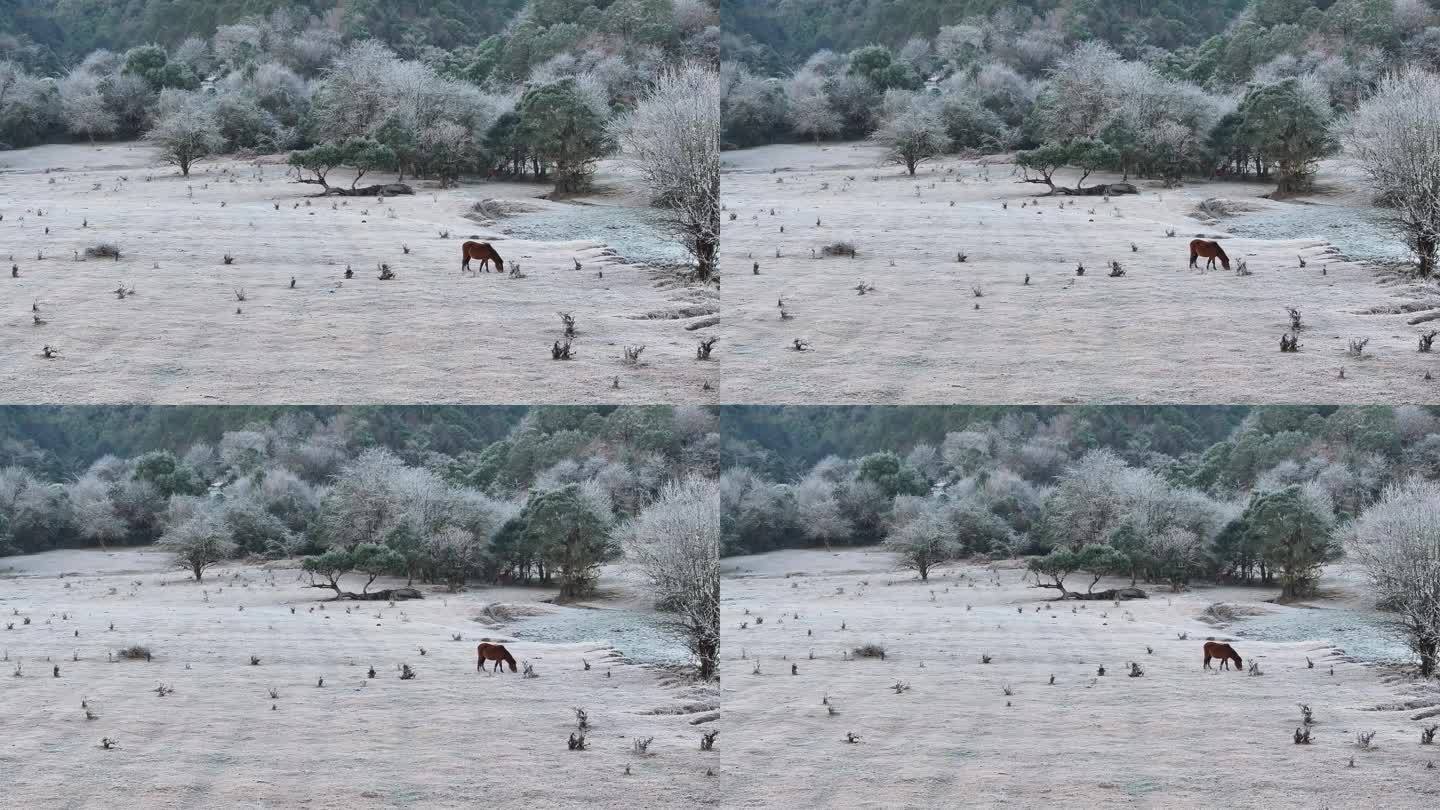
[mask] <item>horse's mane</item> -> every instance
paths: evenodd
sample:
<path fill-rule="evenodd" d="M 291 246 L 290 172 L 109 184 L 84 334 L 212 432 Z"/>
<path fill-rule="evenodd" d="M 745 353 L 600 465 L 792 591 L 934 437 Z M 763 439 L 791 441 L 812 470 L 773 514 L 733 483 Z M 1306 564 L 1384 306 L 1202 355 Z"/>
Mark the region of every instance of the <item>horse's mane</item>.
<path fill-rule="evenodd" d="M 1228 257 L 1223 249 L 1218 242 L 1212 242 L 1216 251 L 1218 257 L 1224 261 L 1228 261 Z"/>

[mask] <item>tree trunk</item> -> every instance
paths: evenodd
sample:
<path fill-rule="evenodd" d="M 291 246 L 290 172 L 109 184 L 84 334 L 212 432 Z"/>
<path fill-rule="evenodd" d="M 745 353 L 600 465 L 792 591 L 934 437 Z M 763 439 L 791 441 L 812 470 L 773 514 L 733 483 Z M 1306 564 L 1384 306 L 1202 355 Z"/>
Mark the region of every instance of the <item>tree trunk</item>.
<path fill-rule="evenodd" d="M 1436 240 L 1429 236 L 1421 236 L 1416 239 L 1416 245 L 1419 262 L 1419 274 L 1425 278 L 1431 277 L 1434 271 L 1436 248 Z"/>
<path fill-rule="evenodd" d="M 914 177 L 916 170 L 916 159 L 912 157 L 905 157 L 905 164 L 909 175 Z"/>
<path fill-rule="evenodd" d="M 424 594 L 414 588 L 397 588 L 395 589 L 384 589 L 379 591 L 356 593 L 345 591 L 337 592 L 336 600 L 343 599 L 361 601 L 398 601 L 410 599 L 422 599 Z"/>
<path fill-rule="evenodd" d="M 699 659 L 699 675 L 702 681 L 709 681 L 714 677 L 717 668 L 718 646 L 715 642 L 706 640 L 697 643 L 697 655 Z"/>
<path fill-rule="evenodd" d="M 704 282 L 709 280 L 713 276 L 718 250 L 718 240 L 703 236 L 695 239 L 695 248 L 697 263 L 697 275 L 700 281 Z"/>
<path fill-rule="evenodd" d="M 1437 663 L 1437 643 L 1430 639 L 1419 639 L 1415 645 L 1420 656 L 1420 674 L 1422 678 L 1430 678 L 1435 675 Z"/>

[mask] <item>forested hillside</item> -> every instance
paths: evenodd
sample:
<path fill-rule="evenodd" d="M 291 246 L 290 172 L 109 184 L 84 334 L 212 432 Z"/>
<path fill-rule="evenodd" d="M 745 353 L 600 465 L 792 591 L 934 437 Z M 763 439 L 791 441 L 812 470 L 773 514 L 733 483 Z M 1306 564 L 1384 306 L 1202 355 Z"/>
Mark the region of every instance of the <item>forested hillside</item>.
<path fill-rule="evenodd" d="M 1041 423 L 1064 419 L 1078 449 L 1108 448 L 1134 458 L 1152 453 L 1174 456 L 1196 453 L 1225 438 L 1245 417 L 1249 410 L 1246 406 L 1080 406 L 1067 408 L 1051 406 L 780 407 L 757 406 L 728 408 L 722 413 L 725 467 L 747 467 L 780 480 L 796 477 L 827 456 L 857 457 L 876 452 L 909 448 L 920 443 L 940 444 L 949 433 L 977 425 L 1006 423 L 1009 430 L 1032 430 Z"/>
<path fill-rule="evenodd" d="M 529 512 L 540 522 L 578 514 L 595 534 L 595 559 L 607 558 L 614 550 L 606 539 L 623 519 L 636 516 L 659 497 L 667 483 L 718 474 L 718 436 L 714 409 L 666 407 L 381 406 L 349 408 L 137 407 L 11 408 L 0 412 L 0 555 L 90 545 L 135 545 L 188 536 L 192 530 L 224 540 L 225 554 L 284 556 L 368 544 L 415 551 L 420 544 L 443 545 L 460 578 L 509 572 L 546 579 L 546 566 L 530 567 L 540 545 L 556 539 L 556 531 L 525 533 Z"/>
<path fill-rule="evenodd" d="M 913 37 L 934 38 L 943 27 L 990 17 L 1009 27 L 1023 27 L 1029 18 L 1040 19 L 1072 41 L 1102 40 L 1134 58 L 1147 48 L 1173 50 L 1196 44 L 1224 30 L 1246 5 L 1246 0 L 971 0 L 895 0 L 879 4 L 870 0 L 721 0 L 725 57 L 773 73 L 796 67 L 813 53 L 823 49 L 846 51 L 874 43 L 898 49 Z"/>
<path fill-rule="evenodd" d="M 270 424 L 283 417 L 286 424 L 297 425 L 314 421 L 334 424 L 357 446 L 380 446 L 414 459 L 423 451 L 450 454 L 478 451 L 508 434 L 528 410 L 523 406 L 417 406 L 401 408 L 374 406 L 222 406 L 202 408 L 178 406 L 10 406 L 0 407 L 0 468 L 17 465 L 55 481 L 79 474 L 100 455 L 136 456 L 156 450 L 180 454 L 193 444 L 219 442 L 225 433 Z"/>
<path fill-rule="evenodd" d="M 524 4 L 524 0 L 412 0 L 404 3 L 381 0 L 234 0 L 226 3 L 209 0 L 0 0 L 0 36 L 9 35 L 15 39 L 8 48 L 29 50 L 32 64 L 57 68 L 71 64 L 97 48 L 119 51 L 151 43 L 169 47 L 178 45 L 190 36 L 207 37 L 219 27 L 239 23 L 249 18 L 276 15 L 301 20 L 313 16 L 324 20 L 328 28 L 347 38 L 371 37 L 382 40 L 403 55 L 415 57 L 425 45 L 449 49 L 473 44 L 504 29 Z M 0 42 L 0 56 L 8 49 Z"/>

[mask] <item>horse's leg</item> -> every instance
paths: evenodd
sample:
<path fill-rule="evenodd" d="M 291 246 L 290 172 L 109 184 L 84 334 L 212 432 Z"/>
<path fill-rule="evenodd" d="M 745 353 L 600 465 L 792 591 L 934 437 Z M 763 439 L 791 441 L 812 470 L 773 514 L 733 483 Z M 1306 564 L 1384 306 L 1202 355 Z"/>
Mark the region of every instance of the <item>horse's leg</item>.
<path fill-rule="evenodd" d="M 1204 657 L 1204 669 L 1208 670 L 1211 669 L 1211 657 L 1208 653 Z"/>

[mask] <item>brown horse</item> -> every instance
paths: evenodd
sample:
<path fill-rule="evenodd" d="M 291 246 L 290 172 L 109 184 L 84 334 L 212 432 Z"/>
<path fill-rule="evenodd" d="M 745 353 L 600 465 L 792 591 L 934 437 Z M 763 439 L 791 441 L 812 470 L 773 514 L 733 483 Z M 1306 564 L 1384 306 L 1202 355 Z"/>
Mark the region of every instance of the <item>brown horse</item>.
<path fill-rule="evenodd" d="M 1220 669 L 1229 669 L 1229 662 L 1234 661 L 1236 671 L 1242 671 L 1243 665 L 1241 657 L 1229 644 L 1217 642 L 1205 642 L 1204 647 L 1204 669 L 1211 669 L 1210 663 L 1212 659 L 1221 659 Z"/>
<path fill-rule="evenodd" d="M 1197 239 L 1190 242 L 1190 259 L 1189 266 L 1195 269 L 1198 257 L 1204 257 L 1208 259 L 1206 269 L 1214 269 L 1215 259 L 1219 259 L 1225 270 L 1230 270 L 1229 258 L 1217 242 Z"/>
<path fill-rule="evenodd" d="M 508 663 L 512 672 L 518 671 L 516 660 L 503 645 L 488 643 L 480 643 L 477 648 L 477 671 L 482 670 L 486 661 L 495 661 L 494 671 L 501 671 L 503 663 Z"/>
<path fill-rule="evenodd" d="M 498 272 L 504 272 L 504 261 L 495 249 L 487 242 L 465 241 L 462 246 L 462 260 L 461 273 L 467 272 L 470 268 L 469 263 L 471 259 L 480 259 L 480 269 L 489 272 L 489 263 L 493 260 Z"/>

